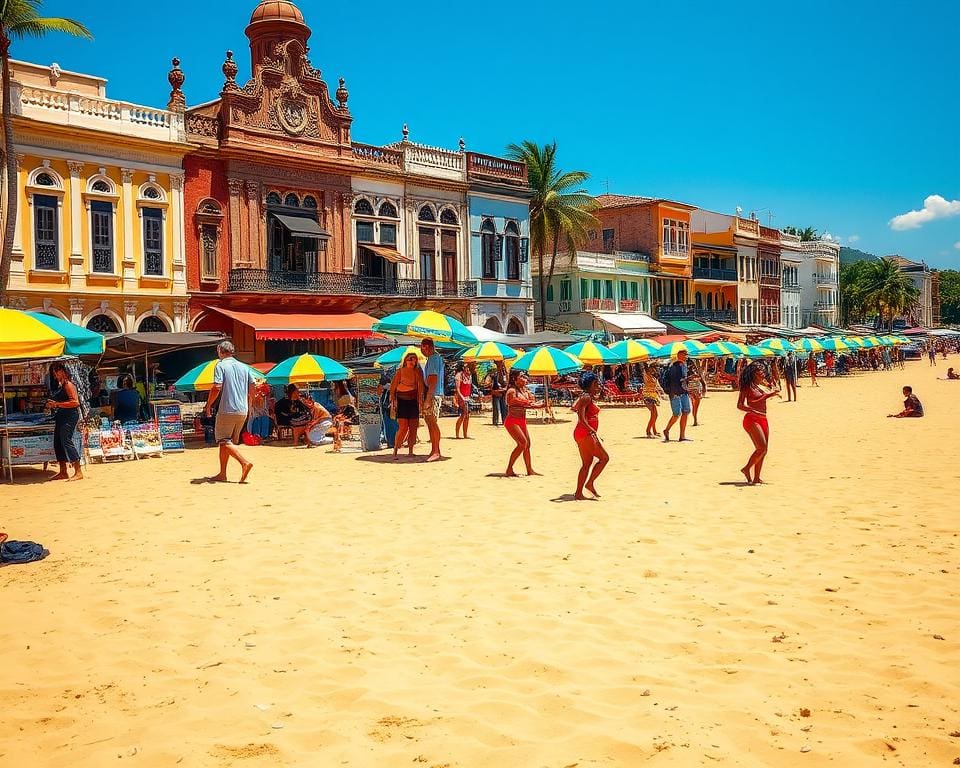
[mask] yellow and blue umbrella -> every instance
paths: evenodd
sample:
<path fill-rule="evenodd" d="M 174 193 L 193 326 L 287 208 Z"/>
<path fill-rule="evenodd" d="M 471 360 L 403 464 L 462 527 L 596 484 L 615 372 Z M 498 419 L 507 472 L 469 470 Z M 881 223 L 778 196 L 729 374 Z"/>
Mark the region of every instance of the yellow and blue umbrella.
<path fill-rule="evenodd" d="M 563 350 L 576 357 L 584 364 L 599 365 L 617 364 L 626 362 L 627 360 L 613 350 L 613 349 L 592 341 L 586 341 L 573 344 Z"/>
<path fill-rule="evenodd" d="M 303 354 L 298 356 L 292 357 L 277 364 L 267 375 L 266 379 L 267 383 L 274 386 L 288 384 L 299 384 L 326 381 L 341 381 L 353 377 L 352 371 L 333 359 L 319 355 Z"/>
<path fill-rule="evenodd" d="M 208 391 L 212 388 L 214 373 L 219 360 L 214 359 L 196 366 L 178 379 L 174 385 L 175 390 L 183 392 L 196 391 Z M 248 368 L 256 379 L 261 380 L 265 378 L 264 374 L 251 366 L 241 362 L 241 364 Z"/>
<path fill-rule="evenodd" d="M 656 342 L 640 339 L 626 339 L 615 343 L 609 347 L 610 351 L 617 355 L 621 361 L 632 363 L 650 358 L 653 353 L 663 346 Z"/>
<path fill-rule="evenodd" d="M 683 341 L 673 342 L 665 345 L 650 356 L 657 359 L 674 358 L 682 351 L 686 351 L 691 358 L 700 358 L 714 356 L 707 350 L 707 346 L 701 342 L 690 339 Z"/>
<path fill-rule="evenodd" d="M 863 338 L 863 343 L 864 347 L 868 348 L 872 348 L 882 346 L 882 342 L 875 336 L 872 336 Z"/>
<path fill-rule="evenodd" d="M 736 342 L 724 341 L 718 341 L 707 345 L 706 348 L 710 351 L 711 355 L 722 357 L 731 356 L 731 357 L 744 355 L 747 346 Z"/>
<path fill-rule="evenodd" d="M 103 335 L 57 317 L 38 312 L 27 312 L 28 316 L 40 322 L 63 337 L 66 341 L 63 354 L 68 355 L 101 355 L 105 350 L 105 339 Z"/>
<path fill-rule="evenodd" d="M 520 370 L 531 376 L 552 376 L 568 374 L 581 370 L 583 365 L 579 359 L 562 350 L 547 346 L 542 346 L 528 352 L 513 364 L 512 370 Z"/>
<path fill-rule="evenodd" d="M 797 347 L 798 351 L 811 352 L 815 353 L 824 351 L 824 348 L 818 340 L 811 338 L 805 338 L 798 341 L 795 346 Z"/>
<path fill-rule="evenodd" d="M 850 350 L 854 346 L 847 343 L 844 339 L 837 337 L 832 337 L 819 340 L 825 350 L 838 352 Z"/>
<path fill-rule="evenodd" d="M 489 341 L 480 343 L 471 347 L 464 352 L 462 356 L 464 360 L 471 362 L 478 361 L 501 361 L 512 360 L 521 356 L 521 352 L 505 344 Z"/>
<path fill-rule="evenodd" d="M 219 360 L 212 360 L 194 367 L 175 382 L 174 387 L 177 391 L 183 392 L 200 391 L 209 391 L 213 386 L 214 373 Z M 241 363 L 250 370 L 256 379 L 263 380 L 265 375 L 251 366 Z"/>
<path fill-rule="evenodd" d="M 65 337 L 28 313 L 10 309 L 0 308 L 0 359 L 24 359 L 57 357 L 65 353 L 66 342 Z"/>
<path fill-rule="evenodd" d="M 753 345 L 743 345 L 745 348 L 740 355 L 752 359 L 771 357 L 775 356 L 777 354 L 771 349 Z"/>
<path fill-rule="evenodd" d="M 410 345 L 405 347 L 396 347 L 384 353 L 377 357 L 374 363 L 374 367 L 379 368 L 392 368 L 401 365 L 408 354 L 416 354 L 420 364 L 425 364 L 426 358 L 418 346 Z"/>
<path fill-rule="evenodd" d="M 851 349 L 857 349 L 865 347 L 862 337 L 856 336 L 850 336 L 846 337 L 843 337 L 843 339 Z"/>
<path fill-rule="evenodd" d="M 770 349 L 776 352 L 787 352 L 796 351 L 796 347 L 794 343 L 784 338 L 769 338 L 761 341 L 756 345 L 762 348 Z"/>
<path fill-rule="evenodd" d="M 430 310 L 412 310 L 392 314 L 373 324 L 372 331 L 390 335 L 409 336 L 452 342 L 467 346 L 477 344 L 479 340 L 468 328 L 455 318 Z"/>

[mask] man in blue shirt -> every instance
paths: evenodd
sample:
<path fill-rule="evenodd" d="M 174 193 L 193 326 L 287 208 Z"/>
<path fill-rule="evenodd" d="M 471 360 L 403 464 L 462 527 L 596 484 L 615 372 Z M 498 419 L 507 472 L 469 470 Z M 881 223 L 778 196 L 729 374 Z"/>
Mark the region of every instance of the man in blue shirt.
<path fill-rule="evenodd" d="M 444 389 L 444 365 L 442 357 L 436 352 L 434 343 L 432 339 L 426 338 L 421 341 L 421 351 L 426 359 L 423 369 L 425 384 L 425 394 L 421 409 L 421 413 L 427 426 L 431 442 L 431 452 L 427 459 L 428 463 L 441 460 L 440 445 L 440 431 L 438 423 Z"/>
<path fill-rule="evenodd" d="M 669 430 L 679 418 L 680 422 L 680 432 L 679 441 L 686 441 L 690 439 L 685 437 L 685 432 L 688 416 L 691 411 L 691 403 L 687 388 L 688 369 L 686 363 L 688 353 L 684 350 L 680 350 L 675 361 L 671 365 L 666 374 L 666 393 L 670 400 L 672 415 L 663 431 L 665 443 L 670 441 Z"/>
<path fill-rule="evenodd" d="M 253 466 L 237 449 L 247 418 L 251 399 L 257 383 L 250 368 L 234 358 L 235 348 L 231 342 L 225 341 L 218 345 L 218 361 L 214 374 L 214 384 L 210 391 L 204 413 L 209 418 L 214 403 L 220 398 L 215 424 L 215 436 L 219 446 L 220 473 L 211 480 L 227 482 L 227 466 L 230 456 L 240 463 L 242 470 L 240 482 L 245 482 Z"/>

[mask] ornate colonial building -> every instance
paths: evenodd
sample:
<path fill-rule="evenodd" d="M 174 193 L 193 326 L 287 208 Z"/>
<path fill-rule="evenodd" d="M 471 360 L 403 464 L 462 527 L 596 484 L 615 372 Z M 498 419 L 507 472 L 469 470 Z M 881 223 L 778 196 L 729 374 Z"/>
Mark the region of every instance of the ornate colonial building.
<path fill-rule="evenodd" d="M 13 61 L 11 87 L 19 203 L 9 286 L 11 307 L 42 311 L 102 332 L 185 330 L 187 323 L 187 290 L 183 224 L 183 182 L 182 159 L 189 149 L 185 139 L 182 107 L 173 98 L 169 110 L 159 110 L 107 98 L 104 79 L 61 70 L 55 63 L 49 67 Z M 169 77 L 176 88 L 183 78 L 175 62 Z"/>
<path fill-rule="evenodd" d="M 192 329 L 224 331 L 232 335 L 245 359 L 275 360 L 306 348 L 336 356 L 348 353 L 355 340 L 369 335 L 374 316 L 411 308 L 434 308 L 469 323 L 485 323 L 492 314 L 505 324 L 513 316 L 528 331 L 531 317 L 528 264 L 488 280 L 482 270 L 480 252 L 484 222 L 489 218 L 497 229 L 497 263 L 512 259 L 514 234 L 517 260 L 526 252 L 528 190 L 525 165 L 470 152 L 429 147 L 411 142 L 405 126 L 401 141 L 383 147 L 354 143 L 348 93 L 342 78 L 333 93 L 307 57 L 310 32 L 299 9 L 287 0 L 264 0 L 253 12 L 247 31 L 252 72 L 245 85 L 237 81 L 239 68 L 230 51 L 222 65 L 225 82 L 218 99 L 186 110 L 186 133 L 197 150 L 186 158 L 185 226 Z M 497 202 L 474 203 L 481 194 Z"/>

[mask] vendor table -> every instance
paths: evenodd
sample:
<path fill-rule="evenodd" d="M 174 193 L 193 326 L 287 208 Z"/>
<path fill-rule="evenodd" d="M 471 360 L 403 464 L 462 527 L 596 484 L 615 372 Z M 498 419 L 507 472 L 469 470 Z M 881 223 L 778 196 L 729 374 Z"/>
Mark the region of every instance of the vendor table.
<path fill-rule="evenodd" d="M 20 423 L 12 421 L 5 425 L 0 424 L 0 466 L 6 463 L 9 481 L 13 482 L 13 467 L 53 463 L 57 461 L 54 451 L 54 423 Z M 79 428 L 74 435 L 74 441 L 83 462 L 82 437 Z"/>

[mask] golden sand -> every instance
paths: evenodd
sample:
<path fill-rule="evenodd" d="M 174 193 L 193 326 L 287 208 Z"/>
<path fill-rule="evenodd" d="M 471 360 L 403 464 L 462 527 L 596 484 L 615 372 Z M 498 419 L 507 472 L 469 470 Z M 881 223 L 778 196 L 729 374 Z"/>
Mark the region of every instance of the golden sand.
<path fill-rule="evenodd" d="M 603 500 L 570 503 L 577 463 L 572 424 L 531 425 L 537 478 L 499 479 L 511 444 L 506 434 L 475 417 L 470 441 L 443 441 L 448 460 L 438 465 L 393 463 L 385 456 L 273 447 L 245 448 L 256 465 L 249 486 L 190 483 L 216 471 L 214 449 L 91 469 L 82 484 L 30 484 L 39 472 L 19 471 L 20 485 L 0 487 L 2 531 L 49 547 L 46 561 L 1 569 L 0 766 L 326 766 L 460 768 L 631 766 L 940 766 L 960 754 L 960 633 L 957 499 L 960 383 L 937 380 L 925 360 L 898 371 L 823 381 L 820 390 L 802 385 L 798 405 L 770 401 L 771 447 L 763 487 L 744 487 L 738 470 L 751 450 L 730 392 L 710 393 L 692 443 L 667 445 L 641 438 L 645 410 L 604 408 L 599 429 L 613 460 L 598 484 Z M 902 383 L 912 383 L 928 411 L 923 420 L 884 419 L 900 407 Z"/>

